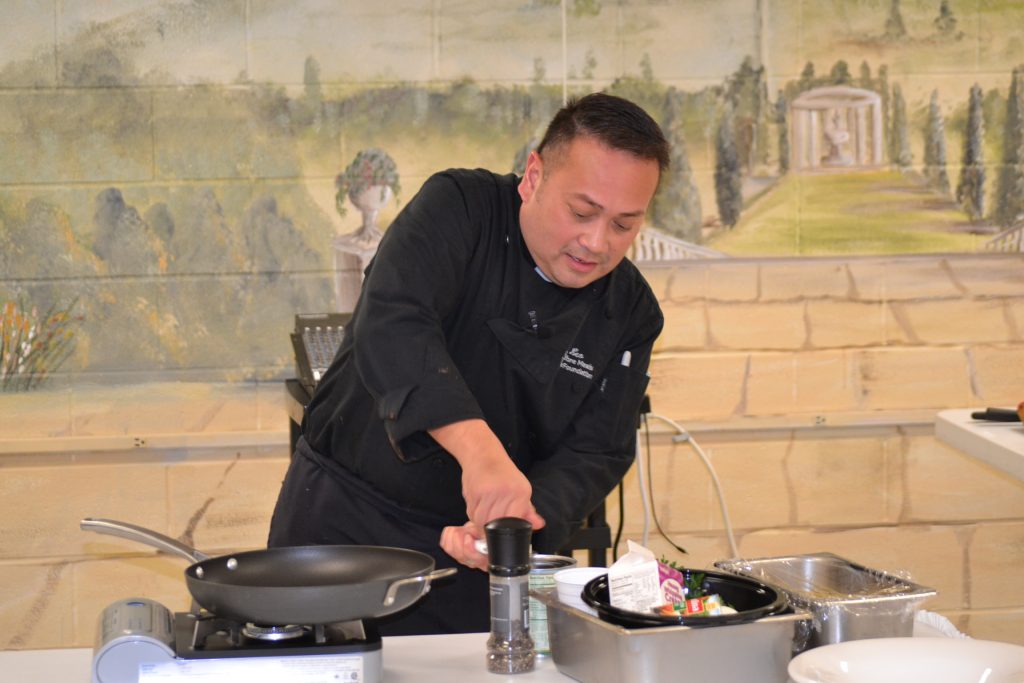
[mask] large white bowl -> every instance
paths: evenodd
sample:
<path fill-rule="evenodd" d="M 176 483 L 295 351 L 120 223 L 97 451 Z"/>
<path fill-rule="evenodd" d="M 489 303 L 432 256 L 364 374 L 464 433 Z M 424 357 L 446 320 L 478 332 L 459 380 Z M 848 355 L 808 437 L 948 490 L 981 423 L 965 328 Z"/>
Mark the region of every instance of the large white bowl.
<path fill-rule="evenodd" d="M 857 640 L 821 646 L 800 654 L 789 663 L 788 672 L 792 682 L 801 683 L 1024 683 L 1024 646 L 992 641 L 964 639 L 907 637 Z"/>

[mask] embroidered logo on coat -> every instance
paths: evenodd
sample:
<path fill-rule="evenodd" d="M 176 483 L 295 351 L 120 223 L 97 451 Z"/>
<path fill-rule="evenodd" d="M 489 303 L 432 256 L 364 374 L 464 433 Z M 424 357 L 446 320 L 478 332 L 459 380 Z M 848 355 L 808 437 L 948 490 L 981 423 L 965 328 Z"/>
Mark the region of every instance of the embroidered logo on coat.
<path fill-rule="evenodd" d="M 588 379 L 593 379 L 594 366 L 585 361 L 583 353 L 577 348 L 573 347 L 572 349 L 564 353 L 560 363 L 560 368 L 584 377 Z"/>

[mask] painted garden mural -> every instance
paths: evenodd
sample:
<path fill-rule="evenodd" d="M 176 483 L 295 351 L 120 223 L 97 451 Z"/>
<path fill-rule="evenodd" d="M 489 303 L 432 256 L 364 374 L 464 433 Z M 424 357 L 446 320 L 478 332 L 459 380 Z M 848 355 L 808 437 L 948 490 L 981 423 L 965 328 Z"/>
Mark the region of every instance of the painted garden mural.
<path fill-rule="evenodd" d="M 515 172 L 564 98 L 602 89 L 636 100 L 658 120 L 673 144 L 672 171 L 665 176 L 648 217 L 649 233 L 682 258 L 765 258 L 1022 250 L 1024 204 L 1024 4 L 1007 0 L 405 0 L 383 3 L 366 0 L 158 0 L 105 2 L 8 0 L 0 52 L 0 302 L 3 321 L 1 390 L 25 390 L 44 382 L 117 382 L 150 379 L 274 379 L 289 374 L 293 362 L 288 336 L 295 313 L 339 310 L 338 245 L 353 253 L 374 230 L 382 230 L 431 172 L 458 165 Z M 368 186 L 382 199 L 369 209 L 354 202 Z"/>

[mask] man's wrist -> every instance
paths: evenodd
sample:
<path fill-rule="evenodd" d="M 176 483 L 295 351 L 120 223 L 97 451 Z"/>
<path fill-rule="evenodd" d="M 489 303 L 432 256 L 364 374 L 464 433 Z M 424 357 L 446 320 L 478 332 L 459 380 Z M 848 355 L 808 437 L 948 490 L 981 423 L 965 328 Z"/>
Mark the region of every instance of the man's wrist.
<path fill-rule="evenodd" d="M 429 430 L 428 432 L 460 465 L 463 469 L 485 465 L 489 460 L 507 459 L 507 454 L 499 441 L 484 420 L 476 418 L 456 422 Z"/>

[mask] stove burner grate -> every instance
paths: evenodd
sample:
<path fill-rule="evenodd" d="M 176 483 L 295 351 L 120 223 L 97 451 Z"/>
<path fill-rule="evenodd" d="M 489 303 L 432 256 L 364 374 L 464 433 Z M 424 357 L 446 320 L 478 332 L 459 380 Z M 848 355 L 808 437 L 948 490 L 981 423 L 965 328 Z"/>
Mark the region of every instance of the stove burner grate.
<path fill-rule="evenodd" d="M 301 625 L 271 626 L 264 626 L 251 623 L 247 623 L 242 628 L 242 634 L 247 637 L 254 640 L 269 641 L 275 642 L 289 640 L 301 637 L 308 632 L 308 628 Z"/>
<path fill-rule="evenodd" d="M 178 656 L 185 659 L 195 659 L 252 656 L 306 655 L 373 651 L 381 648 L 380 636 L 373 624 L 355 621 L 332 624 L 278 626 L 246 624 L 204 612 L 200 614 L 176 613 L 174 620 L 175 650 Z"/>

